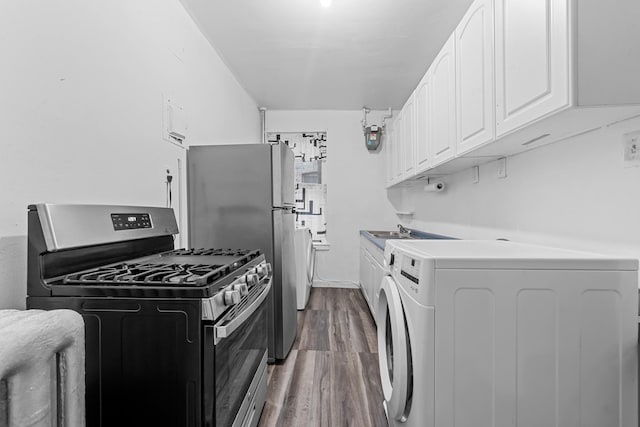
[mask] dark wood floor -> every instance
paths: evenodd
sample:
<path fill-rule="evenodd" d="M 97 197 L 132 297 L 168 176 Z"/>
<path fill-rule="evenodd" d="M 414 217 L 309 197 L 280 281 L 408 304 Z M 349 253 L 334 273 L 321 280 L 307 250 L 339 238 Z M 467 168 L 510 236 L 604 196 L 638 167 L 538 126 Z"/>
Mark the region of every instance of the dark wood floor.
<path fill-rule="evenodd" d="M 298 335 L 289 356 L 283 363 L 269 366 L 269 385 L 266 402 L 258 427 L 352 427 L 386 427 L 387 423 L 382 405 L 383 398 L 379 377 L 375 325 L 359 289 L 313 288 L 307 309 L 298 313 Z"/>

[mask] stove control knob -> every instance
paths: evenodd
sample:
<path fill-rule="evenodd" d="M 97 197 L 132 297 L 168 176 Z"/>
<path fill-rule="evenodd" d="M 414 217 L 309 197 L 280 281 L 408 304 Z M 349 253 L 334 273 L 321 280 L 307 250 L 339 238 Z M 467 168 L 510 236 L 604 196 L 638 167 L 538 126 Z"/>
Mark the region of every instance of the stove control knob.
<path fill-rule="evenodd" d="M 272 272 L 272 269 L 270 264 L 265 264 L 255 268 L 255 272 L 259 275 L 261 276 L 265 276 Z"/>
<path fill-rule="evenodd" d="M 229 306 L 237 304 L 240 302 L 241 296 L 240 291 L 236 290 L 226 290 L 224 293 L 224 301 L 225 305 Z"/>
<path fill-rule="evenodd" d="M 248 293 L 248 287 L 246 283 L 238 283 L 233 285 L 233 290 L 237 291 L 239 292 L 241 296 L 246 296 Z"/>
<path fill-rule="evenodd" d="M 246 275 L 245 274 L 244 279 L 245 283 L 249 286 L 254 286 L 259 284 L 259 282 L 260 278 L 259 278 L 258 274 L 251 273 Z"/>

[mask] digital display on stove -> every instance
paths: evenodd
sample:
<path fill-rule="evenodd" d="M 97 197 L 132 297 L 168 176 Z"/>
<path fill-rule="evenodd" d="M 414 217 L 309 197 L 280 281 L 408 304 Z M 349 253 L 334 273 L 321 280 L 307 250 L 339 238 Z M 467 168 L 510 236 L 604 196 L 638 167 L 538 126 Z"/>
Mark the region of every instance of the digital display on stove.
<path fill-rule="evenodd" d="M 145 213 L 140 214 L 122 213 L 118 213 L 114 214 L 111 214 L 112 223 L 115 231 L 152 228 L 152 226 L 149 214 Z"/>

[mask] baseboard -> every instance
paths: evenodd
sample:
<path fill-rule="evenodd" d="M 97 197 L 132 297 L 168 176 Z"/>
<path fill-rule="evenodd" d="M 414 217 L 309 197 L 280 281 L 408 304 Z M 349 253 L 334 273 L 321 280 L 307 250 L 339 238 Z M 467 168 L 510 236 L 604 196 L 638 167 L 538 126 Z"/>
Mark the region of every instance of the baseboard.
<path fill-rule="evenodd" d="M 353 282 L 346 281 L 314 281 L 311 287 L 326 288 L 340 288 L 357 289 L 361 287 Z"/>

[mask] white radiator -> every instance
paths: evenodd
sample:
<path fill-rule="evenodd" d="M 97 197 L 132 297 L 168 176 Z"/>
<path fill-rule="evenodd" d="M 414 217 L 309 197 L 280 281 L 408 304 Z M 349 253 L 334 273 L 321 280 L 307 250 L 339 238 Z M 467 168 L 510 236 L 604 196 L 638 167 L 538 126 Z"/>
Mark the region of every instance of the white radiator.
<path fill-rule="evenodd" d="M 85 393 L 84 374 L 84 325 L 81 315 L 71 310 L 42 311 L 38 310 L 0 310 L 0 427 L 83 427 L 85 423 L 84 397 Z"/>

